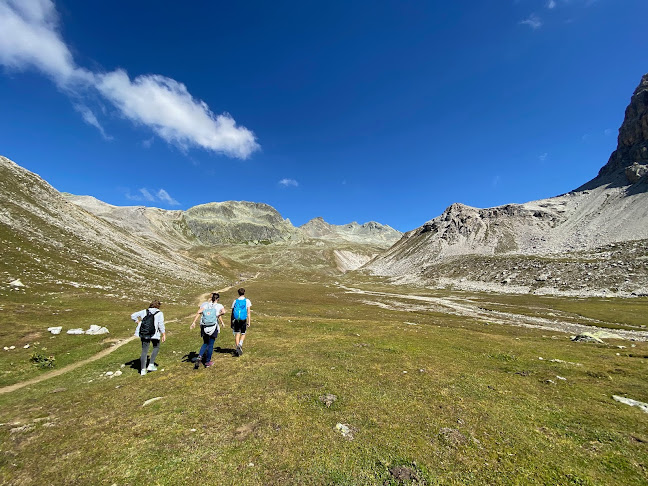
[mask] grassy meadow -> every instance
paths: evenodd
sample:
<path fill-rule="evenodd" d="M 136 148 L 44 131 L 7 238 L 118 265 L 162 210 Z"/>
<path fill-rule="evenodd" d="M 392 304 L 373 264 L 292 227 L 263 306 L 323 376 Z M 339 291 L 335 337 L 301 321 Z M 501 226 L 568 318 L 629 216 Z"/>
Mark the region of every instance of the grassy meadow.
<path fill-rule="evenodd" d="M 648 416 L 641 409 L 613 401 L 612 394 L 648 402 L 648 346 L 645 342 L 609 341 L 604 345 L 571 342 L 566 334 L 489 323 L 478 319 L 407 304 L 407 293 L 481 301 L 483 306 L 523 315 L 552 313 L 569 322 L 587 318 L 611 327 L 640 328 L 648 314 L 648 299 L 601 300 L 467 294 L 395 287 L 368 278 L 262 272 L 258 278 L 243 283 L 253 304 L 253 319 L 242 358 L 232 357 L 233 336 L 224 329 L 217 341 L 213 367 L 194 370 L 190 361 L 202 344 L 197 329 L 188 329 L 201 297 L 196 285 L 187 286 L 184 298 L 163 306 L 168 334 L 157 360 L 159 370 L 143 377 L 138 374 L 139 340 L 133 340 L 108 355 L 53 378 L 0 395 L 0 484 L 40 484 L 177 485 L 192 483 L 226 485 L 332 484 L 336 485 L 457 484 L 545 484 L 573 485 L 648 484 Z M 33 352 L 55 356 L 56 369 L 89 357 L 134 333 L 129 314 L 146 306 L 147 302 L 65 292 L 38 297 L 28 291 L 2 294 L 0 318 L 0 347 L 15 345 L 15 350 L 0 351 L 0 386 L 4 387 L 52 372 L 29 363 Z M 65 330 L 97 323 L 111 329 L 108 336 L 66 336 Z M 401 294 L 401 299 L 369 296 L 344 290 L 343 286 Z M 223 292 L 221 302 L 229 309 L 236 290 Z M 45 329 L 62 324 L 63 334 L 52 337 Z M 337 427 L 339 423 L 349 428 L 346 437 Z M 105 376 L 119 370 L 122 376 Z"/>

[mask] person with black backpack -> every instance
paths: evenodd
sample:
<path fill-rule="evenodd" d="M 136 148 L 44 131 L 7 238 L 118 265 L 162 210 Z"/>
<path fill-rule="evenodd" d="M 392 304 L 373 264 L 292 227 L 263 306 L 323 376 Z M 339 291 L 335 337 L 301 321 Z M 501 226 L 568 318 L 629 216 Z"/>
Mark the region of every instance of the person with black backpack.
<path fill-rule="evenodd" d="M 222 326 L 223 324 L 221 316 L 225 313 L 224 306 L 217 302 L 220 296 L 218 292 L 211 293 L 211 300 L 203 303 L 200 307 L 189 329 L 193 329 L 199 316 L 201 319 L 200 327 L 203 340 L 203 344 L 200 349 L 199 354 L 194 364 L 194 369 L 198 369 L 200 364 L 203 363 L 205 367 L 209 367 L 213 365 L 212 358 L 214 343 L 217 338 L 220 331 L 219 321 Z"/>
<path fill-rule="evenodd" d="M 138 324 L 135 331 L 135 336 L 140 337 L 142 345 L 142 351 L 140 359 L 140 373 L 143 377 L 148 371 L 157 371 L 155 364 L 155 360 L 159 351 L 161 342 L 165 342 L 166 336 L 163 313 L 159 310 L 161 305 L 160 300 L 155 300 L 149 304 L 149 308 L 132 314 L 131 319 Z M 150 363 L 147 368 L 148 351 L 151 343 L 153 344 L 153 349 L 150 359 Z"/>
<path fill-rule="evenodd" d="M 235 339 L 235 347 L 234 356 L 238 357 L 243 354 L 243 344 L 245 339 L 246 331 L 250 326 L 251 322 L 250 313 L 251 315 L 251 301 L 245 297 L 245 288 L 239 288 L 238 291 L 239 297 L 232 303 L 231 325 Z"/>

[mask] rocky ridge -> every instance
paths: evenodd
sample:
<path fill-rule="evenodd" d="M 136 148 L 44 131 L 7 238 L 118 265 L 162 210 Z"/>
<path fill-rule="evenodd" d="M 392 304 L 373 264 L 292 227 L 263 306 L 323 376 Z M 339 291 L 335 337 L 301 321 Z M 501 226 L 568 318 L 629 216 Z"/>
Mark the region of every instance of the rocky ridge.
<path fill-rule="evenodd" d="M 297 228 L 293 226 L 289 219 L 284 219 L 277 210 L 267 204 L 241 201 L 213 202 L 192 207 L 185 211 L 173 211 L 139 206 L 133 207 L 121 207 L 110 205 L 90 196 L 80 196 L 64 194 L 67 199 L 88 211 L 130 232 L 146 237 L 159 239 L 171 247 L 190 247 L 194 245 L 208 246 L 239 243 L 264 244 L 283 242 L 299 242 L 308 239 L 325 240 L 338 243 L 349 242 L 360 245 L 368 245 L 387 248 L 400 238 L 401 233 L 386 225 L 370 222 L 361 225 L 355 222 L 345 225 L 330 225 L 319 217 Z"/>
<path fill-rule="evenodd" d="M 646 293 L 648 288 L 647 248 L 644 243 L 648 238 L 648 92 L 648 75 L 645 75 L 633 95 L 619 134 L 618 147 L 595 179 L 568 194 L 523 204 L 513 204 L 483 209 L 453 203 L 443 214 L 404 234 L 400 241 L 363 267 L 371 274 L 391 277 L 398 280 L 430 285 L 511 292 L 539 292 L 542 286 L 545 293 L 572 293 L 576 295 L 628 295 Z M 616 244 L 616 260 L 605 261 L 606 249 Z M 510 263 L 522 259 L 534 269 L 529 273 L 520 270 L 523 266 Z M 617 277 L 619 261 L 632 270 Z M 557 281 L 542 277 L 551 274 Z M 587 266 L 596 261 L 595 269 Z"/>
<path fill-rule="evenodd" d="M 374 222 L 370 222 L 362 224 L 354 222 L 344 225 L 334 225 L 327 223 L 321 216 L 313 219 L 298 228 L 308 237 L 318 239 L 339 240 L 357 243 L 366 243 L 370 241 L 373 244 L 388 247 L 400 239 L 403 234 L 389 226 Z"/>

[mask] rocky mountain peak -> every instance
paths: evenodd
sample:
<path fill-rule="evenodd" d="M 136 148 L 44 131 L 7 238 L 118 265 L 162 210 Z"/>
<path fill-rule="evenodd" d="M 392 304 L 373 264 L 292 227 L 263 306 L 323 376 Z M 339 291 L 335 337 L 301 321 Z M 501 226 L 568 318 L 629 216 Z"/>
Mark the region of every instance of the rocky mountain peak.
<path fill-rule="evenodd" d="M 624 120 L 619 130 L 617 149 L 611 155 L 607 164 L 601 168 L 597 177 L 583 186 L 578 190 L 591 189 L 606 184 L 623 186 L 647 182 L 646 174 L 648 173 L 648 73 L 642 77 L 640 84 L 634 92 L 629 105 L 626 109 Z"/>

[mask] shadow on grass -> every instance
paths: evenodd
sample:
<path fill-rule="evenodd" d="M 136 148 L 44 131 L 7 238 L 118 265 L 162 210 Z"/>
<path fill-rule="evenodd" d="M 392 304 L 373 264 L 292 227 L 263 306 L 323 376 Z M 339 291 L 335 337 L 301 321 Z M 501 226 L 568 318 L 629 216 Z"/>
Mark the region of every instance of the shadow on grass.
<path fill-rule="evenodd" d="M 199 353 L 192 351 L 182 357 L 181 361 L 185 363 L 193 363 L 195 364 L 199 357 Z M 219 346 L 213 348 L 213 354 L 227 354 L 234 355 L 235 349 L 233 348 L 222 348 Z"/>

